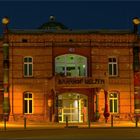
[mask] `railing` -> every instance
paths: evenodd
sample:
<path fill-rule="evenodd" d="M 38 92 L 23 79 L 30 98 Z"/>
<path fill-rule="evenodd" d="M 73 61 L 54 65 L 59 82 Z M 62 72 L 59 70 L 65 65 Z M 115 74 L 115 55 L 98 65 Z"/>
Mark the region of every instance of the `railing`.
<path fill-rule="evenodd" d="M 102 118 L 98 120 L 99 121 L 92 122 L 89 120 L 86 121 L 88 122 L 81 122 L 83 123 L 77 122 L 69 122 L 68 118 L 66 117 L 65 121 L 62 123 L 56 122 L 58 123 L 52 122 L 48 122 L 48 120 L 41 120 L 41 121 L 37 119 L 33 121 L 32 119 L 26 116 L 21 116 L 23 117 L 19 119 L 21 120 L 6 121 L 4 118 L 3 114 L 0 115 L 0 131 L 4 131 L 12 129 L 16 129 L 17 127 L 17 130 L 25 129 L 29 129 L 47 128 L 102 128 L 106 127 L 111 128 L 119 127 L 128 128 L 126 127 L 133 128 L 139 128 L 140 126 L 140 114 L 132 114 L 126 113 L 128 114 L 114 114 L 110 115 L 109 119 L 108 120 L 106 124 L 105 119 Z M 122 117 L 127 116 L 126 120 Z M 102 113 L 101 116 L 102 117 Z M 43 115 L 42 116 L 43 118 Z"/>

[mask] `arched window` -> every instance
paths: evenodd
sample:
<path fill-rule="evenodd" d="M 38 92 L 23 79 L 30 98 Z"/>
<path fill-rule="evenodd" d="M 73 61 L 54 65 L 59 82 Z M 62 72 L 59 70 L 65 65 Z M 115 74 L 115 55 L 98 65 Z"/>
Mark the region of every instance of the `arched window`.
<path fill-rule="evenodd" d="M 23 104 L 24 108 L 24 111 L 22 111 L 26 114 L 31 114 L 33 110 L 32 107 L 33 109 L 33 101 L 32 94 L 30 92 L 26 92 L 25 94 L 24 92 L 24 106 Z"/>
<path fill-rule="evenodd" d="M 33 58 L 31 57 L 24 57 L 24 75 L 25 77 L 29 77 L 33 76 Z"/>
<path fill-rule="evenodd" d="M 55 72 L 66 76 L 87 76 L 87 58 L 83 56 L 79 55 L 71 54 L 64 54 L 66 55 L 61 55 L 55 58 Z"/>
<path fill-rule="evenodd" d="M 118 93 L 114 92 L 110 92 L 109 94 L 109 98 L 110 110 L 111 113 L 118 113 L 118 109 L 119 111 L 118 106 Z"/>

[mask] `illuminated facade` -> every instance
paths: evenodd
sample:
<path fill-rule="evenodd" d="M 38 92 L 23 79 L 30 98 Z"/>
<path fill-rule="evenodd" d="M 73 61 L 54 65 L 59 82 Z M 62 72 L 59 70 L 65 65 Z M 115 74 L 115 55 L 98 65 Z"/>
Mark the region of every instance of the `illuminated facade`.
<path fill-rule="evenodd" d="M 26 116 L 30 120 L 54 121 L 62 123 L 66 121 L 66 115 L 68 118 L 69 122 L 87 122 L 88 120 L 93 121 L 101 121 L 110 119 L 110 114 L 117 114 L 122 120 L 127 120 L 135 113 L 140 113 L 140 53 L 140 39 L 138 34 L 132 31 L 112 30 L 70 30 L 62 24 L 55 21 L 55 17 L 50 17 L 50 21 L 42 25 L 39 29 L 33 30 L 13 30 L 6 28 L 8 32 L 4 32 L 3 36 L 0 40 L 0 67 L 2 68 L 0 72 L 0 113 L 3 114 L 7 113 L 9 120 L 13 120 L 17 121 L 22 119 Z M 8 47 L 6 48 L 4 43 L 8 43 Z M 8 55 L 7 59 L 5 56 L 6 52 Z M 8 102 L 3 100 L 8 98 Z"/>

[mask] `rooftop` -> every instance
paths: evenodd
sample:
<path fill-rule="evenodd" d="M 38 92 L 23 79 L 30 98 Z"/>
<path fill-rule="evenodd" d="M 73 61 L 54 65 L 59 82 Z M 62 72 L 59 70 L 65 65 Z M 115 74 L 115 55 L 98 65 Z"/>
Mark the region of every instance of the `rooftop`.
<path fill-rule="evenodd" d="M 134 32 L 131 30 L 120 30 L 116 29 L 116 30 L 105 29 L 101 30 L 102 29 L 88 30 L 77 30 L 67 29 L 59 30 L 49 29 L 51 30 L 45 29 L 11 29 L 10 28 L 9 33 L 16 34 L 47 34 L 45 33 L 50 34 L 131 34 Z"/>

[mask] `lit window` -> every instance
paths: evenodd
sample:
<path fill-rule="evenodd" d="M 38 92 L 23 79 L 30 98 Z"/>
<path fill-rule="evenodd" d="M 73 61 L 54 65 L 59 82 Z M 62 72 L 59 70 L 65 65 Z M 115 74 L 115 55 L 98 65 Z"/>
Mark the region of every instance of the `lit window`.
<path fill-rule="evenodd" d="M 118 74 L 118 68 L 117 59 L 113 57 L 111 58 L 110 59 L 109 57 L 108 62 L 109 76 L 117 76 Z"/>
<path fill-rule="evenodd" d="M 25 77 L 29 77 L 33 76 L 33 62 L 32 57 L 25 57 L 24 60 L 24 75 Z"/>
<path fill-rule="evenodd" d="M 71 54 L 65 54 L 67 55 L 62 55 L 55 58 L 55 72 L 65 76 L 69 76 L 73 77 L 78 76 L 87 76 L 87 58 L 83 56 L 79 55 Z"/>
<path fill-rule="evenodd" d="M 33 109 L 31 108 L 33 107 L 32 102 L 32 94 L 28 92 L 26 93 L 24 93 L 24 113 L 27 114 L 31 114 Z"/>
<path fill-rule="evenodd" d="M 110 110 L 111 113 L 118 113 L 118 94 L 116 93 L 110 93 L 109 96 Z"/>

